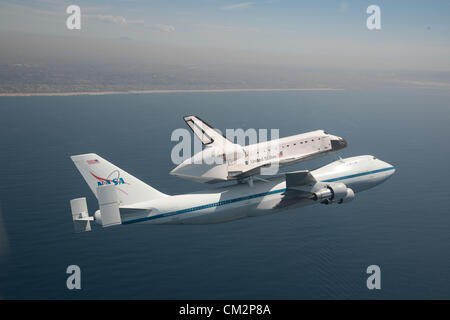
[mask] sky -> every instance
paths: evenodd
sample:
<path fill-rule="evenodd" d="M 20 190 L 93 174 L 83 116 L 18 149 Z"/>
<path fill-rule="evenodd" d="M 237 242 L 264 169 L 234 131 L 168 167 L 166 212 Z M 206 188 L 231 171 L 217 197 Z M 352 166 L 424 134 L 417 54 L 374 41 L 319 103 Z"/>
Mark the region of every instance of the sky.
<path fill-rule="evenodd" d="M 286 0 L 241 0 L 233 1 L 211 0 L 186 0 L 154 1 L 128 0 L 121 1 L 85 0 L 57 1 L 53 0 L 18 1 L 3 0 L 0 4 L 0 36 L 13 48 L 16 44 L 10 37 L 16 33 L 36 35 L 35 41 L 21 49 L 32 52 L 39 49 L 40 36 L 53 36 L 100 41 L 104 40 L 121 42 L 125 41 L 154 45 L 176 46 L 180 48 L 194 48 L 200 52 L 204 47 L 209 56 L 214 53 L 226 59 L 229 51 L 266 54 L 265 62 L 298 64 L 298 57 L 312 57 L 312 65 L 347 67 L 354 63 L 362 68 L 375 69 L 382 65 L 384 69 L 394 68 L 413 71 L 450 72 L 450 1 L 373 1 L 334 0 L 314 1 Z M 66 25 L 66 9 L 71 3 L 81 7 L 81 30 L 67 30 Z M 367 6 L 377 4 L 381 10 L 381 30 L 369 30 L 366 26 Z M 178 49 L 178 58 L 183 59 L 183 49 Z M 252 55 L 247 53 L 247 59 L 252 61 Z M 207 51 L 212 48 L 219 51 Z"/>

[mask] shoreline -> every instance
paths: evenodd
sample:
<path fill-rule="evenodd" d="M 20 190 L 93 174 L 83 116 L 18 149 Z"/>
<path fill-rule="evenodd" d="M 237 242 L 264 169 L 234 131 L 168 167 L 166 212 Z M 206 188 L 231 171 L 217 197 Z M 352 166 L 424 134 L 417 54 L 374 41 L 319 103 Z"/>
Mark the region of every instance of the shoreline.
<path fill-rule="evenodd" d="M 44 93 L 46 92 L 28 93 L 0 93 L 0 97 L 14 97 L 37 96 L 66 96 L 89 95 L 98 95 L 131 94 L 141 94 L 164 93 L 191 93 L 226 92 L 251 92 L 290 91 L 341 91 L 345 89 L 337 88 L 287 88 L 289 89 L 273 88 L 264 89 L 258 88 L 252 89 L 166 89 L 144 90 L 113 91 L 83 92 L 52 92 Z"/>

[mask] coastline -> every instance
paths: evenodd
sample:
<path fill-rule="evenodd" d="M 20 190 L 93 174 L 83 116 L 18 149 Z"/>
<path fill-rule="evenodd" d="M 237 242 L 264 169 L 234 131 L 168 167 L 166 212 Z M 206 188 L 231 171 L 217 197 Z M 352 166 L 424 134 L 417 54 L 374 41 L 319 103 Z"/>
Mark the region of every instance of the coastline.
<path fill-rule="evenodd" d="M 276 88 L 269 88 L 265 89 L 257 88 L 252 89 L 166 89 L 144 90 L 113 91 L 83 92 L 58 92 L 38 93 L 0 93 L 0 97 L 12 97 L 39 96 L 64 96 L 87 95 L 102 95 L 125 94 L 141 94 L 164 93 L 191 93 L 228 92 L 250 92 L 287 91 L 341 91 L 345 89 L 337 88 L 290 88 L 286 89 Z"/>

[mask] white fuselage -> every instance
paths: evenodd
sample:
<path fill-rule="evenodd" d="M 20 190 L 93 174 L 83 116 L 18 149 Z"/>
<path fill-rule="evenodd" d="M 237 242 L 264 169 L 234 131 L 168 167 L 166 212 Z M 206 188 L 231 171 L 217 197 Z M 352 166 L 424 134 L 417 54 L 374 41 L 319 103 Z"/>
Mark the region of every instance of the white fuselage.
<path fill-rule="evenodd" d="M 192 224 L 215 223 L 268 214 L 287 209 L 317 203 L 315 200 L 305 199 L 291 203 L 287 206 L 280 206 L 286 196 L 286 181 L 284 175 L 263 181 L 255 180 L 252 186 L 246 183 L 242 183 L 214 189 L 210 191 L 171 196 L 140 203 L 127 207 L 127 209 L 136 208 L 137 213 L 122 214 L 122 224 L 142 222 L 151 223 L 181 223 Z M 387 180 L 395 171 L 393 166 L 372 156 L 358 156 L 339 160 L 310 172 L 316 180 L 327 183 L 336 182 L 343 183 L 357 193 L 371 188 Z"/>

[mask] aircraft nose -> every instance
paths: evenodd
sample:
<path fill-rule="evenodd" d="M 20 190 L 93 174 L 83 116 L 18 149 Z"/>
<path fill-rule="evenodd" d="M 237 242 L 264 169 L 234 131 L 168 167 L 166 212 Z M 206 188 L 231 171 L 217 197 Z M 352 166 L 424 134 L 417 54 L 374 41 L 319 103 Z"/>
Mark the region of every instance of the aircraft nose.
<path fill-rule="evenodd" d="M 379 160 L 381 164 L 381 167 L 386 170 L 386 174 L 388 178 L 392 176 L 395 172 L 396 171 L 395 167 L 391 164 L 384 161 Z"/>
<path fill-rule="evenodd" d="M 391 170 L 389 170 L 390 174 L 391 177 L 395 172 L 396 170 L 394 166 L 388 163 L 385 164 L 389 165 L 387 166 L 391 168 Z"/>
<path fill-rule="evenodd" d="M 332 149 L 335 150 L 339 150 L 347 147 L 348 145 L 347 141 L 344 139 L 340 137 L 333 137 L 331 140 Z"/>

